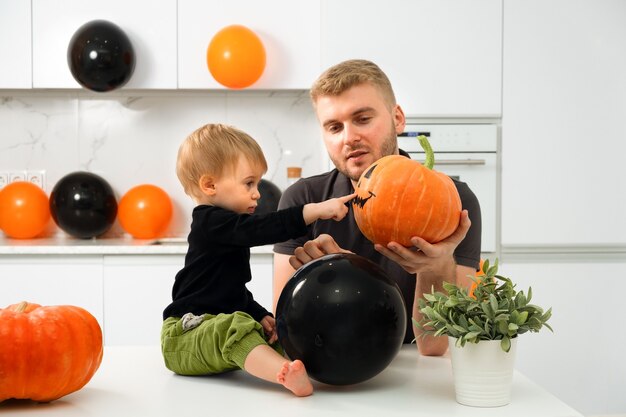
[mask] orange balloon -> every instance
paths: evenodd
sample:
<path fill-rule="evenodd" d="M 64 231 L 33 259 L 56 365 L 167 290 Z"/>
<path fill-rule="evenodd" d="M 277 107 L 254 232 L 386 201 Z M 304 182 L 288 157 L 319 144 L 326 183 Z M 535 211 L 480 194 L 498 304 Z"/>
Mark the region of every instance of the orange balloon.
<path fill-rule="evenodd" d="M 45 192 L 39 187 L 29 182 L 19 181 L 7 185 L 0 192 L 0 227 L 8 237 L 22 239 L 26 239 L 33 238 L 41 234 L 45 229 L 49 221 L 50 217 L 49 199 Z"/>
<path fill-rule="evenodd" d="M 253 31 L 243 25 L 231 25 L 222 29 L 214 35 L 207 49 L 207 59 L 208 69 L 217 82 L 229 88 L 238 89 L 250 86 L 260 78 L 264 70 L 266 62 L 265 49 L 261 40 Z"/>
<path fill-rule="evenodd" d="M 172 215 L 172 203 L 168 194 L 162 189 L 154 185 L 148 184 L 144 184 L 131 188 L 120 200 L 118 206 L 118 220 L 123 229 L 134 237 L 140 239 L 151 239 L 162 237 L 168 228 Z"/>

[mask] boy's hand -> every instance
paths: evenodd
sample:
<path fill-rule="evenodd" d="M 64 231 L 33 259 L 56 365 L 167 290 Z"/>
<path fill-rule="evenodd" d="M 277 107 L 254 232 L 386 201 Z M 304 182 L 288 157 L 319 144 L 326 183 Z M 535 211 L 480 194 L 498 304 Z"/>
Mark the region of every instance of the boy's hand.
<path fill-rule="evenodd" d="M 312 203 L 304 206 L 303 214 L 305 222 L 307 225 L 318 219 L 331 219 L 338 221 L 344 218 L 347 214 L 349 209 L 347 203 L 355 197 L 357 193 L 352 193 L 352 194 L 336 198 L 334 198 L 318 203 Z"/>
<path fill-rule="evenodd" d="M 260 322 L 264 330 L 265 334 L 267 338 L 268 344 L 272 344 L 277 341 L 277 335 L 275 321 L 273 317 L 268 315 L 263 318 Z"/>

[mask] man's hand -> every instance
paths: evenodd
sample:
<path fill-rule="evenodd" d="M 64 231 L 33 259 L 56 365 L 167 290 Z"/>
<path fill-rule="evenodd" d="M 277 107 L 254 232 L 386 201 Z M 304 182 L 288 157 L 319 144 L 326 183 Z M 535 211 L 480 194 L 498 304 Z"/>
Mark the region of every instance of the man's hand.
<path fill-rule="evenodd" d="M 396 242 L 391 242 L 385 247 L 379 244 L 375 244 L 375 249 L 380 253 L 399 264 L 404 269 L 410 273 L 417 273 L 428 270 L 428 271 L 437 270 L 437 262 L 447 262 L 453 255 L 455 249 L 465 237 L 471 225 L 467 210 L 461 211 L 460 223 L 454 233 L 447 238 L 434 244 L 429 243 L 423 239 L 418 237 L 413 237 L 411 241 L 415 247 L 407 248 Z"/>
<path fill-rule="evenodd" d="M 289 258 L 290 265 L 296 270 L 305 264 L 313 260 L 332 253 L 353 253 L 341 248 L 331 236 L 327 234 L 321 234 L 315 239 L 308 241 L 301 247 L 295 248 L 294 255 Z"/>

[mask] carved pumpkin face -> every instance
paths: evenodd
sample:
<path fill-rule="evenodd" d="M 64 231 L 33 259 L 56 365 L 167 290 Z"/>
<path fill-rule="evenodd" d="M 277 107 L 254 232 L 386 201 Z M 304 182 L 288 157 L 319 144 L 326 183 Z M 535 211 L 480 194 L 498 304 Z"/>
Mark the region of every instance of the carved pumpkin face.
<path fill-rule="evenodd" d="M 391 155 L 382 158 L 372 164 L 361 176 L 355 188 L 357 196 L 352 200 L 356 222 L 360 230 L 369 240 L 386 246 L 391 240 L 407 247 L 413 246 L 409 239 L 414 236 L 418 236 L 431 243 L 436 243 L 451 235 L 457 228 L 460 220 L 461 202 L 454 182 L 445 174 L 428 169 L 418 162 L 400 155 Z"/>

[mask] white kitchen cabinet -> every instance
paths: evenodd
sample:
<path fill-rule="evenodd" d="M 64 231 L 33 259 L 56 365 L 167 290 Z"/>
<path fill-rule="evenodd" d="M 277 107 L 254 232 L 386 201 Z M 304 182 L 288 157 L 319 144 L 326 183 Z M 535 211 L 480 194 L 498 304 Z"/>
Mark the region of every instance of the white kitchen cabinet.
<path fill-rule="evenodd" d="M 72 76 L 67 63 L 67 50 L 71 38 L 79 27 L 90 21 L 98 19 L 108 20 L 120 27 L 130 39 L 136 55 L 136 65 L 133 75 L 124 88 L 131 89 L 175 89 L 177 73 L 176 26 L 176 0 L 109 0 L 105 2 L 92 0 L 63 0 L 59 2 L 53 2 L 46 0 L 32 0 L 33 88 L 81 88 Z"/>
<path fill-rule="evenodd" d="M 547 2 L 540 0 L 505 0 L 504 5 L 504 31 L 502 147 L 502 248 L 512 251 L 514 247 L 626 246 L 626 195 L 624 191 L 622 169 L 626 152 L 626 125 L 624 121 L 626 110 L 626 2 L 619 0 L 583 1 L 554 0 Z"/>
<path fill-rule="evenodd" d="M 93 315 L 104 329 L 103 299 L 102 286 L 103 281 L 102 262 L 102 256 L 59 256 L 37 255 L 0 255 L 0 308 L 23 301 L 44 305 L 74 305 L 84 308 Z"/>
<path fill-rule="evenodd" d="M 105 345 L 150 345 L 159 344 L 162 324 L 162 312 L 171 301 L 171 296 L 175 275 L 184 266 L 184 255 L 141 255 L 137 256 L 121 255 L 104 255 L 104 303 Z M 248 285 L 248 289 L 253 293 L 257 301 L 271 311 L 272 293 L 272 254 L 251 254 L 252 281 Z"/>
<path fill-rule="evenodd" d="M 553 307 L 553 315 L 549 322 L 555 333 L 543 328 L 539 333 L 527 333 L 520 337 L 515 368 L 585 415 L 616 415 L 626 411 L 626 398 L 623 394 L 626 383 L 626 363 L 623 358 L 623 351 L 626 344 L 626 334 L 623 330 L 623 296 L 626 292 L 626 282 L 624 275 L 626 260 L 603 260 L 586 255 L 583 260 L 561 259 L 509 260 L 502 263 L 499 269 L 499 273 L 512 279 L 517 285 L 517 289 L 526 292 L 530 285 L 534 294 L 531 302 L 545 308 Z"/>
<path fill-rule="evenodd" d="M 319 0 L 296 2 L 288 0 L 269 0 L 261 2 L 253 0 L 235 0 L 227 2 L 215 0 L 178 0 L 178 87 L 182 89 L 226 89 L 211 76 L 207 66 L 206 54 L 209 43 L 215 34 L 224 27 L 235 24 L 244 25 L 256 33 L 263 43 L 266 51 L 266 67 L 260 79 L 247 89 L 307 89 L 320 72 L 320 11 Z"/>
<path fill-rule="evenodd" d="M 322 0 L 321 17 L 321 58 L 323 70 L 346 59 L 368 59 L 379 65 L 388 76 L 394 88 L 397 100 L 408 116 L 496 117 L 501 114 L 502 0 L 479 0 L 475 1 L 453 0 L 396 0 L 363 2 L 358 0 Z"/>
<path fill-rule="evenodd" d="M 23 89 L 32 87 L 31 42 L 31 0 L 0 0 L 0 57 L 2 57 L 2 65 L 0 65 L 0 89 Z"/>
<path fill-rule="evenodd" d="M 120 255 L 106 255 L 104 259 L 104 300 L 105 322 L 105 345 L 154 345 L 160 343 L 160 334 L 163 320 L 162 315 L 163 310 L 171 301 L 171 293 L 175 275 L 184 266 L 184 255 L 142 255 L 138 256 Z"/>

